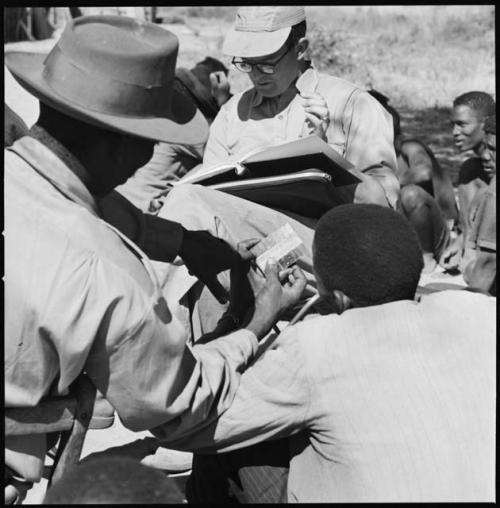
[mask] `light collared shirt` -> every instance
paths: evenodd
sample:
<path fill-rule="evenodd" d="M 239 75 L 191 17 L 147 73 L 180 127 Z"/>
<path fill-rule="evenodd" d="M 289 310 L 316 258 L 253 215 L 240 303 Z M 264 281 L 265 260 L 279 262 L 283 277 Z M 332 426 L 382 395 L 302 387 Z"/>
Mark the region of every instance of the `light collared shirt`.
<path fill-rule="evenodd" d="M 264 97 L 254 88 L 236 95 L 223 105 L 211 126 L 202 166 L 207 167 L 228 162 L 237 162 L 251 152 L 299 139 L 306 120 L 303 104 L 304 99 L 298 93 L 315 92 L 323 96 L 328 106 L 330 121 L 326 134 L 327 142 L 359 170 L 376 178 L 383 187 L 390 203 L 393 207 L 397 200 L 399 189 L 396 173 L 397 164 L 393 140 L 393 128 L 391 116 L 375 99 L 366 92 L 345 80 L 320 73 L 310 66 L 284 94 L 275 98 Z"/>
<path fill-rule="evenodd" d="M 183 426 L 192 428 L 204 421 L 207 412 L 222 410 L 232 398 L 241 372 L 257 348 L 257 338 L 245 329 L 200 348 L 185 346 L 189 331 L 169 310 L 149 261 L 139 248 L 100 218 L 96 201 L 75 173 L 86 172 L 74 157 L 45 132 L 35 127 L 31 135 L 44 139 L 44 143 L 30 136 L 23 137 L 5 152 L 5 407 L 34 407 L 43 396 L 63 394 L 83 368 L 100 392 L 109 400 L 126 426 L 135 431 L 145 430 L 174 419 Z"/>
<path fill-rule="evenodd" d="M 455 290 L 436 293 L 422 298 L 421 302 L 400 301 L 372 307 L 347 310 L 341 315 L 314 316 L 283 332 L 280 337 L 243 375 L 232 405 L 217 421 L 189 439 L 177 439 L 176 427 L 160 429 L 159 434 L 172 442 L 168 446 L 202 452 L 227 451 L 306 430 L 290 438 L 291 459 L 288 483 L 288 502 L 374 502 L 493 501 L 495 497 L 496 335 L 496 299 L 481 294 Z"/>
<path fill-rule="evenodd" d="M 121 194 L 142 211 L 150 213 L 158 213 L 165 197 L 173 182 L 177 181 L 185 175 L 202 161 L 205 142 L 193 145 L 185 145 L 159 142 L 155 145 L 152 158 L 146 165 L 140 168 L 123 184 L 114 189 Z"/>

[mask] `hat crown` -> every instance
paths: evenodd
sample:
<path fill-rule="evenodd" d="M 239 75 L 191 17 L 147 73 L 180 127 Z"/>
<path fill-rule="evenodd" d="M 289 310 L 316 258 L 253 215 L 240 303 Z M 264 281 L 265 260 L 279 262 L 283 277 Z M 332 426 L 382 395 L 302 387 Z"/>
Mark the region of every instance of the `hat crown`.
<path fill-rule="evenodd" d="M 254 32 L 272 32 L 295 25 L 306 19 L 304 7 L 300 6 L 272 6 L 268 7 L 262 6 L 246 6 L 239 8 L 236 15 L 235 30 L 239 31 Z"/>
<path fill-rule="evenodd" d="M 175 35 L 159 27 L 136 19 L 119 16 L 85 16 L 73 20 L 67 26 L 57 44 L 58 48 L 71 62 L 76 67 L 87 72 L 106 75 L 110 79 L 145 87 L 163 86 L 172 82 L 174 74 L 178 48 L 178 41 Z"/>
<path fill-rule="evenodd" d="M 208 124 L 191 100 L 181 93 L 175 83 L 175 68 L 178 49 L 178 39 L 174 34 L 154 24 L 121 16 L 83 16 L 69 21 L 60 38 L 47 56 L 38 54 L 18 52 L 6 52 L 5 59 L 7 66 L 21 85 L 45 104 L 71 117 L 112 130 L 154 140 L 186 144 L 205 142 L 208 134 Z"/>

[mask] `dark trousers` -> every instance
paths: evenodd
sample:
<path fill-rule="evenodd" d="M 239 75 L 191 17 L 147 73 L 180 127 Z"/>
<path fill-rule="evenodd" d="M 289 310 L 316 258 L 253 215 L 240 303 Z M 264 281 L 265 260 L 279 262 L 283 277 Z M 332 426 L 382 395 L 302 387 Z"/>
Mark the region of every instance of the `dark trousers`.
<path fill-rule="evenodd" d="M 192 473 L 186 484 L 186 497 L 189 503 L 215 503 L 224 504 L 247 503 L 287 503 L 287 487 L 288 471 L 290 455 L 288 438 L 284 438 L 265 442 L 231 452 L 211 455 L 195 455 L 193 459 Z"/>

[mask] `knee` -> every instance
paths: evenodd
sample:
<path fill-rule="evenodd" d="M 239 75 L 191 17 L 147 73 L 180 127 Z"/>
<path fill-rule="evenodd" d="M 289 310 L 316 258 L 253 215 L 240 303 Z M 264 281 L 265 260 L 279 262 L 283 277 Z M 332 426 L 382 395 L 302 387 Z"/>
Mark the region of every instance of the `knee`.
<path fill-rule="evenodd" d="M 383 206 L 388 206 L 388 202 L 383 188 L 375 179 L 367 178 L 357 185 L 355 192 L 354 199 L 354 203 L 359 204 L 377 204 Z"/>
<path fill-rule="evenodd" d="M 168 194 L 168 202 L 178 202 L 186 204 L 195 199 L 199 196 L 200 190 L 198 189 L 204 189 L 198 185 L 188 184 L 183 184 L 179 185 L 175 185 Z"/>
<path fill-rule="evenodd" d="M 410 211 L 415 209 L 425 204 L 428 198 L 428 194 L 419 186 L 414 184 L 410 184 L 401 188 L 400 195 L 401 204 L 405 211 Z"/>
<path fill-rule="evenodd" d="M 428 182 L 432 182 L 432 167 L 425 165 L 421 165 L 423 166 L 413 167 L 411 171 L 413 178 L 413 182 L 420 184 Z"/>

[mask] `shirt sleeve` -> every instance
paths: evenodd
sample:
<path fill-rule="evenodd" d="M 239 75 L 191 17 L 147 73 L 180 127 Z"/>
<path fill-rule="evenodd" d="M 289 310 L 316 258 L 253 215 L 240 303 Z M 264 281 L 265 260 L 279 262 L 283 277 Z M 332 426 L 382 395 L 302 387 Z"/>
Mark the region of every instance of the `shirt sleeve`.
<path fill-rule="evenodd" d="M 216 413 L 211 413 L 203 423 L 197 427 L 196 432 L 190 436 L 184 431 L 181 419 L 155 429 L 151 431 L 170 448 L 188 450 L 200 453 L 212 453 L 218 451 L 230 451 L 270 439 L 282 437 L 298 432 L 305 427 L 310 419 L 310 387 L 305 366 L 305 362 L 293 329 L 282 333 L 277 345 L 265 352 L 256 362 L 243 373 L 233 401 L 228 409 L 218 418 Z M 194 355 L 205 355 L 203 348 L 210 346 L 200 346 L 193 349 Z"/>
<path fill-rule="evenodd" d="M 59 324 L 53 318 L 54 328 L 51 335 L 61 359 L 61 379 L 68 379 L 67 371 L 76 372 L 75 363 L 85 360 L 85 369 L 91 380 L 113 406 L 126 427 L 134 431 L 146 430 L 175 419 L 181 421 L 183 431 L 187 433 L 203 423 L 210 415 L 222 412 L 232 400 L 241 374 L 258 347 L 257 339 L 252 332 L 242 330 L 217 340 L 196 354 L 185 343 L 186 335 L 184 326 L 169 311 L 165 301 L 147 294 L 135 281 L 133 277 L 112 263 L 95 256 L 72 271 L 72 285 L 64 291 L 62 286 L 67 282 L 61 280 L 61 287 L 57 288 L 59 297 L 77 292 L 74 305 L 67 308 L 65 324 Z M 80 354 L 85 345 L 90 345 L 89 355 Z M 55 313 L 61 307 L 59 298 L 52 308 Z"/>
<path fill-rule="evenodd" d="M 347 139 L 344 156 L 360 171 L 377 179 L 384 190 L 389 203 L 394 207 L 399 195 L 399 184 L 396 174 L 397 163 L 393 141 L 393 126 L 390 116 L 377 101 L 366 92 L 359 92 L 350 98 L 343 115 L 343 124 Z"/>
<path fill-rule="evenodd" d="M 183 237 L 183 227 L 178 223 L 149 214 L 144 213 L 118 192 L 113 191 L 99 201 L 99 206 L 104 220 L 115 227 L 135 243 L 152 259 L 158 261 L 170 262 L 174 260 L 181 248 Z"/>
<path fill-rule="evenodd" d="M 227 161 L 230 156 L 230 151 L 227 145 L 227 135 L 229 111 L 229 106 L 235 101 L 234 97 L 222 106 L 210 127 L 209 135 L 203 158 L 203 165 L 207 167 L 213 166 Z"/>

